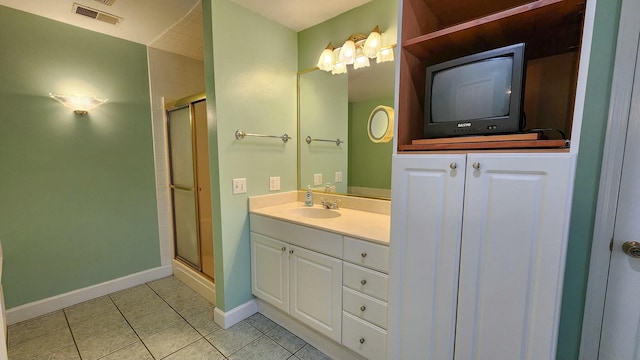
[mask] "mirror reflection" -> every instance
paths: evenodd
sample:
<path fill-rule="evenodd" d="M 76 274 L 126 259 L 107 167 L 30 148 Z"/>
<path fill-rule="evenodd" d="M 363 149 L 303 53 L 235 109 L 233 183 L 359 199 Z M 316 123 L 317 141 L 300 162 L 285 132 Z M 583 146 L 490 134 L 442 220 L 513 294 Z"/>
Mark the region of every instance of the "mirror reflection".
<path fill-rule="evenodd" d="M 369 117 L 368 126 L 367 126 L 370 140 L 376 143 L 392 141 L 393 133 L 394 109 L 388 106 L 380 105 L 373 110 Z"/>
<path fill-rule="evenodd" d="M 391 159 L 393 148 L 393 142 L 373 142 L 369 135 L 369 117 L 376 108 L 382 105 L 393 108 L 395 62 L 379 63 L 370 67 L 337 75 L 315 69 L 304 70 L 298 74 L 299 90 L 298 98 L 299 114 L 299 164 L 298 169 L 299 187 L 305 190 L 309 184 L 314 191 L 321 191 L 380 198 L 390 198 L 391 176 Z M 329 141 L 304 141 L 308 137 L 313 139 Z M 337 139 L 345 141 L 337 145 Z M 384 134 L 384 129 L 378 130 Z"/>

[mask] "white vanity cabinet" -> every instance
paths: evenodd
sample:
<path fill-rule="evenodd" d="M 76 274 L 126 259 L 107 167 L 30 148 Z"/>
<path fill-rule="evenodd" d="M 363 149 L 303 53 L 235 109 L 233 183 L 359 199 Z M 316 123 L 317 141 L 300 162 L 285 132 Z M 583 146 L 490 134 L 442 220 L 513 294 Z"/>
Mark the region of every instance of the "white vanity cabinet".
<path fill-rule="evenodd" d="M 397 242 L 391 253 L 391 276 L 389 330 L 390 359 L 554 359 L 559 317 L 575 159 L 575 155 L 567 153 L 540 154 L 517 153 L 511 154 L 477 153 L 473 154 L 408 155 L 395 156 L 393 163 L 392 237 Z"/>
<path fill-rule="evenodd" d="M 339 352 L 334 354 L 337 358 L 382 360 L 386 359 L 387 347 L 388 300 L 389 288 L 389 246 L 294 223 L 252 213 L 250 217 L 251 225 L 252 291 L 268 311 L 272 311 L 264 302 L 289 315 L 285 318 L 292 318 L 334 341 L 334 345 L 340 348 Z M 271 315 L 281 313 L 274 310 Z M 342 217 L 348 212 L 343 209 Z"/>
<path fill-rule="evenodd" d="M 388 296 L 389 247 L 360 240 L 354 238 L 344 237 L 343 274 L 343 291 L 342 344 L 359 354 L 371 360 L 386 360 Z"/>
<path fill-rule="evenodd" d="M 257 297 L 283 311 L 313 329 L 339 343 L 341 339 L 342 287 L 342 236 L 252 214 L 251 219 L 251 230 L 252 292 Z M 302 244 L 306 247 L 297 246 Z"/>

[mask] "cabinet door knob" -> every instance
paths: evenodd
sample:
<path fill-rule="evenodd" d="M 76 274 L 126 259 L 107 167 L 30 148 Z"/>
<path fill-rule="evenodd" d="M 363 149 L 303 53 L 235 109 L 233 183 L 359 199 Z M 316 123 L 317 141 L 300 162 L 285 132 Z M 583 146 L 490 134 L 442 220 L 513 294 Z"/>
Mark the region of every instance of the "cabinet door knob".
<path fill-rule="evenodd" d="M 480 163 L 478 162 L 474 162 L 472 165 L 473 168 L 477 170 L 480 169 Z"/>
<path fill-rule="evenodd" d="M 282 251 L 286 251 L 286 247 L 282 247 L 281 251 L 282 249 Z"/>
<path fill-rule="evenodd" d="M 449 169 L 455 170 L 457 168 L 457 164 L 455 162 L 451 162 L 453 163 L 450 163 L 449 167 L 451 168 Z"/>
<path fill-rule="evenodd" d="M 368 282 L 367 281 L 363 279 L 363 281 L 362 279 L 360 283 L 363 285 L 364 285 Z"/>
<path fill-rule="evenodd" d="M 362 252 L 361 255 L 362 258 L 364 258 L 368 255 L 367 254 L 366 252 Z"/>
<path fill-rule="evenodd" d="M 293 249 L 289 250 L 290 255 L 291 254 L 295 253 L 294 252 Z"/>
<path fill-rule="evenodd" d="M 359 340 L 360 344 L 364 344 L 365 340 L 365 338 L 360 338 Z"/>
<path fill-rule="evenodd" d="M 366 309 L 366 305 L 365 307 L 364 305 L 360 307 L 360 310 L 364 312 Z"/>

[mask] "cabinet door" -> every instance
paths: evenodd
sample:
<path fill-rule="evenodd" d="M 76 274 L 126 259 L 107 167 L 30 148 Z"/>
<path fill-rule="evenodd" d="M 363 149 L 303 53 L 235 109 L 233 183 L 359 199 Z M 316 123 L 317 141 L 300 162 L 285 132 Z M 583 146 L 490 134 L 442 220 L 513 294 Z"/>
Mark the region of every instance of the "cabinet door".
<path fill-rule="evenodd" d="M 455 330 L 459 259 L 465 172 L 465 155 L 401 155 L 393 158 L 392 200 L 390 293 L 389 302 L 389 359 L 452 359 Z"/>
<path fill-rule="evenodd" d="M 569 220 L 575 158 L 569 154 L 470 154 L 467 158 L 467 169 L 459 287 L 457 328 L 455 350 L 456 359 L 555 359 L 556 342 Z"/>
<path fill-rule="evenodd" d="M 338 259 L 291 245 L 290 256 L 290 288 L 291 294 L 290 315 L 312 328 L 339 343 L 341 339 L 342 286 L 342 261 Z"/>
<path fill-rule="evenodd" d="M 252 293 L 256 296 L 285 312 L 289 312 L 289 261 L 288 246 L 286 243 L 252 232 L 251 235 L 252 289 Z"/>

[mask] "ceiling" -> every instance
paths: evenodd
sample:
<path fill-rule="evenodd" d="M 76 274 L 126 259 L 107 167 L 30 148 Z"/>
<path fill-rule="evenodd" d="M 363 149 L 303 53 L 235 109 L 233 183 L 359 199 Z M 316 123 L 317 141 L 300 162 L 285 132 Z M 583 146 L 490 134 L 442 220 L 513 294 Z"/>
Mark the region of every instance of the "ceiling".
<path fill-rule="evenodd" d="M 369 2 L 373 0 L 266 0 L 230 0 L 248 9 L 285 26 L 297 32 L 318 24 L 334 17 L 344 12 L 352 9 Z"/>
<path fill-rule="evenodd" d="M 38 15 L 75 26 L 139 43 L 199 60 L 203 60 L 202 39 L 202 12 L 200 0 L 114 0 L 111 6 L 103 4 L 110 0 L 0 0 L 1 5 Z M 248 9 L 287 27 L 297 32 L 325 21 L 343 12 L 367 3 L 372 0 L 230 0 Z M 122 18 L 120 24 L 114 25 L 76 14 L 72 11 L 74 3 Z"/>

